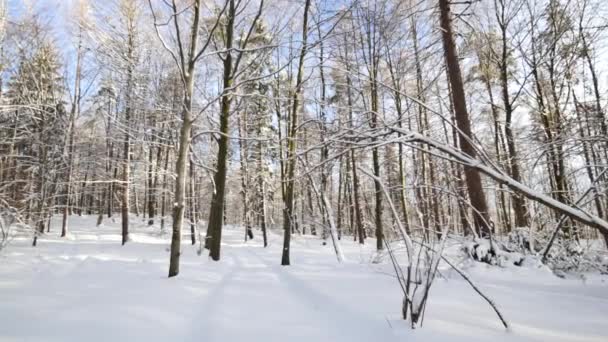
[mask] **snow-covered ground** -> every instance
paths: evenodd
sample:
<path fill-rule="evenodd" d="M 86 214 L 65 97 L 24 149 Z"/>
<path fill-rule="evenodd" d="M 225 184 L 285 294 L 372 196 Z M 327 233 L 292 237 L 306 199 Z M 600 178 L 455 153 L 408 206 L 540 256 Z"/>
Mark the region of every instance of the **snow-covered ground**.
<path fill-rule="evenodd" d="M 388 264 L 371 264 L 374 242 L 362 247 L 348 239 L 342 241 L 347 262 L 338 265 L 330 244 L 324 247 L 315 237 L 293 237 L 292 267 L 280 267 L 281 236 L 270 234 L 270 247 L 263 249 L 259 235 L 255 240 L 243 243 L 243 230 L 229 226 L 225 228 L 221 262 L 212 262 L 205 255 L 197 256 L 195 247 L 190 246 L 185 238 L 179 277 L 168 279 L 168 235 L 161 236 L 156 228 L 149 228 L 134 217 L 132 239 L 125 247 L 120 245 L 119 224 L 107 222 L 102 227 L 95 227 L 95 217 L 74 217 L 71 221 L 72 233 L 69 239 L 56 238 L 54 233 L 40 240 L 37 248 L 31 248 L 29 239 L 15 239 L 0 256 L 0 341 L 265 341 L 330 341 L 334 342 L 383 341 L 608 341 L 608 280 L 600 275 L 578 279 L 560 279 L 542 269 L 526 268 L 502 269 L 479 264 L 467 268 L 467 272 L 499 306 L 513 327 L 506 332 L 489 306 L 456 275 L 446 271 L 433 287 L 422 329 L 412 330 L 400 318 L 401 293 Z"/>

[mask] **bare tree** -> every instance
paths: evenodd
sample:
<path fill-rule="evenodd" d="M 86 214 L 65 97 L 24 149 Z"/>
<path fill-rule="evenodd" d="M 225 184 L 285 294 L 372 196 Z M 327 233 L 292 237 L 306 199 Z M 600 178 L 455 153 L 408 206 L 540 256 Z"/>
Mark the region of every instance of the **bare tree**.
<path fill-rule="evenodd" d="M 154 18 L 154 25 L 159 39 L 174 61 L 178 70 L 183 88 L 183 96 L 181 112 L 182 123 L 179 132 L 177 157 L 175 169 L 176 174 L 175 187 L 175 198 L 173 210 L 173 221 L 171 247 L 169 271 L 169 278 L 179 274 L 179 260 L 181 252 L 181 230 L 185 211 L 186 201 L 185 195 L 187 174 L 186 170 L 192 125 L 195 119 L 192 110 L 196 65 L 210 44 L 214 33 L 220 25 L 220 18 L 224 13 L 227 3 L 222 8 L 201 48 L 198 48 L 201 16 L 201 0 L 194 0 L 193 6 L 188 6 L 183 9 L 179 9 L 175 0 L 166 4 L 169 8 L 169 22 L 173 22 L 173 28 L 176 39 L 176 47 L 173 49 L 167 45 L 160 30 L 161 25 L 159 22 L 151 1 L 149 0 L 149 5 Z M 187 14 L 190 27 L 189 43 L 186 45 L 180 29 L 180 19 Z"/>

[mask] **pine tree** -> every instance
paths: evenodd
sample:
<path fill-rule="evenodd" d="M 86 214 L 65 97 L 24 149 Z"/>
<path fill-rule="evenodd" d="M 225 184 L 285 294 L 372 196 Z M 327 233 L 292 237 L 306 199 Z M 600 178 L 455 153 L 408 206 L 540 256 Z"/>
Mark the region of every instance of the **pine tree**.
<path fill-rule="evenodd" d="M 57 183 L 65 165 L 65 142 L 68 122 L 63 100 L 65 93 L 58 54 L 52 42 L 40 35 L 40 25 L 33 19 L 29 24 L 32 25 L 32 45 L 29 51 L 22 51 L 19 66 L 9 81 L 7 96 L 7 101 L 16 108 L 10 119 L 11 125 L 4 127 L 2 135 L 9 139 L 9 153 L 13 158 L 12 173 L 7 176 L 15 179 L 11 186 L 13 205 L 18 208 L 25 208 L 30 214 L 30 224 L 35 230 L 33 245 L 36 245 L 38 236 L 44 232 L 50 217 L 58 188 Z"/>

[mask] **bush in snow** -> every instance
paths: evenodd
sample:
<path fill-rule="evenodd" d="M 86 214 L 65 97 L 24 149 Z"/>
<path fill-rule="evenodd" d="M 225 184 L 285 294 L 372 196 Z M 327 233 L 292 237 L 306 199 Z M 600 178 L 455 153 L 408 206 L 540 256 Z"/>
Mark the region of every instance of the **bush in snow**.
<path fill-rule="evenodd" d="M 576 273 L 598 271 L 602 273 L 608 273 L 608 255 L 602 241 L 596 240 L 582 240 L 578 241 L 566 238 L 563 236 L 558 236 L 543 261 L 547 265 L 559 275 L 565 272 Z"/>
<path fill-rule="evenodd" d="M 471 241 L 465 242 L 463 248 L 466 254 L 474 260 L 497 266 L 504 267 L 515 265 L 520 267 L 524 259 L 524 257 L 522 253 L 507 250 L 502 244 L 486 239 L 475 238 Z"/>
<path fill-rule="evenodd" d="M 493 236 L 493 240 L 474 238 L 464 242 L 462 248 L 466 255 L 473 260 L 501 267 L 519 266 L 540 268 L 544 266 L 550 268 L 557 276 L 562 276 L 567 272 L 573 272 L 578 273 L 582 272 L 599 271 L 603 273 L 608 273 L 608 255 L 601 240 L 579 240 L 568 238 L 563 232 L 558 232 L 554 241 L 550 244 L 553 233 L 549 230 L 535 231 L 528 228 L 517 228 L 504 237 Z"/>
<path fill-rule="evenodd" d="M 532 231 L 529 227 L 521 227 L 520 228 L 516 228 L 507 235 L 507 240 L 505 244 L 505 248 L 510 251 L 515 251 L 524 254 L 534 253 L 538 253 L 542 251 L 542 247 L 547 243 L 543 241 L 548 237 L 542 235 L 542 233 Z"/>

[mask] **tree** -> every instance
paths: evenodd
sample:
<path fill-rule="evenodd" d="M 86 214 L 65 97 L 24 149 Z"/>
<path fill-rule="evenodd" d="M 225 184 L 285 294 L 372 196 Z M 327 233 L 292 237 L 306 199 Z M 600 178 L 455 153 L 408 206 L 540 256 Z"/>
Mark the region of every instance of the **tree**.
<path fill-rule="evenodd" d="M 125 130 L 123 153 L 122 196 L 121 210 L 122 228 L 122 243 L 123 245 L 129 240 L 129 203 L 130 199 L 129 192 L 130 183 L 131 137 L 131 132 L 133 105 L 134 71 L 136 60 L 136 53 L 137 29 L 136 25 L 138 13 L 138 6 L 133 2 L 127 1 L 121 3 L 121 11 L 124 15 L 127 35 L 125 60 L 126 66 L 126 80 L 124 118 L 123 123 Z"/>
<path fill-rule="evenodd" d="M 457 126 L 459 130 L 459 141 L 461 150 L 472 158 L 476 158 L 476 151 L 470 140 L 472 137 L 471 125 L 467 109 L 463 83 L 456 48 L 453 37 L 452 24 L 449 0 L 439 0 L 440 14 L 442 33 L 442 37 L 445 60 L 447 65 L 450 85 L 452 90 L 452 98 L 456 119 Z M 474 210 L 474 222 L 480 236 L 488 237 L 491 233 L 490 219 L 488 213 L 488 208 L 480 177 L 479 172 L 473 168 L 465 165 L 465 177 L 471 203 Z"/>
<path fill-rule="evenodd" d="M 64 203 L 62 223 L 61 237 L 65 237 L 68 232 L 68 214 L 71 212 L 70 207 L 70 196 L 74 167 L 74 145 L 76 126 L 76 119 L 79 114 L 80 109 L 81 93 L 82 66 L 83 52 L 83 42 L 84 26 L 86 11 L 86 4 L 82 3 L 78 15 L 78 30 L 76 58 L 73 93 L 69 119 L 68 155 L 68 162 L 65 180 L 64 191 Z"/>
<path fill-rule="evenodd" d="M 259 7 L 249 27 L 244 34 L 244 38 L 235 43 L 235 22 L 237 13 L 241 13 L 245 9 L 237 7 L 234 0 L 228 0 L 228 9 L 222 23 L 219 33 L 225 54 L 218 53 L 223 65 L 223 88 L 220 103 L 220 124 L 216 170 L 214 177 L 214 191 L 211 202 L 208 224 L 208 233 L 210 256 L 215 261 L 220 260 L 221 235 L 222 231 L 224 210 L 227 167 L 227 156 L 229 144 L 229 120 L 235 87 L 235 79 L 240 70 L 241 64 L 250 40 L 256 28 L 264 7 L 264 0 L 260 1 Z"/>
<path fill-rule="evenodd" d="M 179 274 L 179 260 L 181 252 L 181 233 L 186 203 L 185 193 L 187 176 L 186 171 L 192 126 L 195 118 L 192 111 L 193 98 L 196 64 L 204 53 L 211 42 L 212 37 L 221 22 L 219 18 L 225 10 L 226 4 L 221 10 L 211 29 L 208 37 L 200 49 L 198 49 L 201 14 L 201 0 L 195 0 L 193 6 L 189 6 L 184 10 L 178 8 L 175 0 L 166 5 L 170 8 L 169 21 L 173 21 L 177 43 L 176 52 L 167 45 L 160 31 L 156 13 L 150 0 L 148 1 L 154 20 L 154 25 L 159 39 L 167 51 L 172 57 L 178 70 L 183 88 L 183 96 L 181 108 L 181 125 L 178 136 L 178 148 L 175 169 L 176 176 L 175 181 L 175 199 L 173 209 L 173 220 L 169 272 L 169 278 Z M 189 45 L 184 44 L 181 34 L 179 20 L 184 13 L 189 13 L 190 37 Z"/>
<path fill-rule="evenodd" d="M 509 38 L 507 34 L 507 30 L 517 14 L 517 11 L 508 12 L 507 2 L 503 0 L 497 0 L 495 3 L 497 20 L 500 31 L 500 42 L 501 46 L 499 63 L 501 91 L 504 110 L 505 112 L 505 125 L 504 130 L 509 156 L 509 168 L 511 176 L 517 181 L 521 183 L 521 175 L 518 156 L 512 124 L 514 108 L 513 103 L 516 99 L 511 99 L 509 88 L 509 69 L 511 53 L 508 43 Z M 513 207 L 515 218 L 515 225 L 518 227 L 525 227 L 529 226 L 529 219 L 524 198 L 516 195 L 513 199 Z M 513 7 L 517 8 L 519 4 L 515 3 Z"/>
<path fill-rule="evenodd" d="M 298 127 L 298 112 L 300 109 L 301 94 L 303 85 L 304 63 L 308 48 L 308 20 L 311 1 L 306 0 L 303 13 L 302 32 L 302 41 L 299 54 L 295 88 L 292 95 L 291 106 L 288 123 L 286 165 L 284 190 L 283 229 L 284 234 L 282 255 L 281 260 L 281 265 L 285 266 L 290 265 L 290 257 L 291 237 L 293 225 L 295 224 L 294 211 L 295 172 L 297 161 L 296 151 Z"/>
<path fill-rule="evenodd" d="M 11 123 L 8 127 L 4 126 L 2 135 L 9 141 L 8 152 L 14 158 L 11 162 L 12 174 L 5 175 L 16 181 L 12 186 L 11 205 L 17 208 L 25 207 L 29 223 L 34 229 L 33 245 L 36 246 L 38 237 L 50 228 L 48 221 L 53 212 L 52 207 L 56 197 L 57 185 L 64 163 L 63 158 L 67 117 L 62 99 L 65 92 L 58 55 L 53 43 L 42 34 L 42 27 L 35 17 L 27 23 L 31 31 L 23 32 L 23 44 L 18 52 L 19 60 L 17 69 L 10 79 L 6 96 L 8 101 L 15 109 L 10 118 L 2 118 Z"/>

